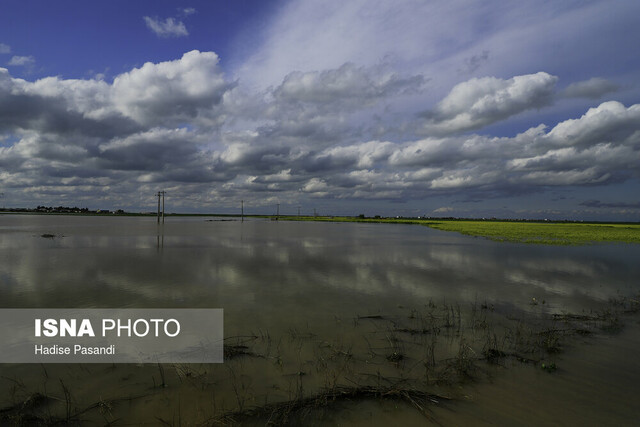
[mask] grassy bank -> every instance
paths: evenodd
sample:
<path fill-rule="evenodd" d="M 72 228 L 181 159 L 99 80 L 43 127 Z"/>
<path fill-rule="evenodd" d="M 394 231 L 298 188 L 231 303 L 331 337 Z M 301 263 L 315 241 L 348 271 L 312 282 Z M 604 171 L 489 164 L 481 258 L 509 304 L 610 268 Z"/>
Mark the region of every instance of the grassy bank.
<path fill-rule="evenodd" d="M 612 242 L 640 244 L 640 224 L 602 223 L 528 222 L 506 221 L 442 220 L 425 219 L 332 217 L 296 217 L 280 216 L 279 220 L 323 221 L 340 222 L 360 222 L 414 224 L 424 225 L 439 230 L 456 232 L 467 235 L 483 237 L 498 241 L 555 245 L 580 245 L 604 242 Z"/>

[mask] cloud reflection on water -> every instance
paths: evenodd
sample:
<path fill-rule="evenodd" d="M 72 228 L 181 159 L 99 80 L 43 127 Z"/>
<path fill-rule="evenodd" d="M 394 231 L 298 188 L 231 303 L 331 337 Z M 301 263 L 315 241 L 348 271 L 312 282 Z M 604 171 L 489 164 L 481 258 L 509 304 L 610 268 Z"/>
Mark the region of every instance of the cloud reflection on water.
<path fill-rule="evenodd" d="M 249 312 L 254 320 L 289 317 L 322 318 L 330 314 L 347 317 L 372 311 L 390 310 L 400 305 L 422 307 L 429 299 L 466 304 L 483 301 L 526 309 L 533 298 L 546 301 L 545 310 L 558 311 L 591 308 L 612 297 L 633 293 L 640 271 L 636 262 L 640 248 L 628 245 L 600 245 L 585 247 L 557 247 L 498 243 L 414 226 L 371 224 L 278 223 L 267 221 L 223 222 L 173 218 L 160 230 L 151 218 L 125 218 L 3 217 L 10 224 L 29 223 L 22 232 L 0 232 L 0 299 L 6 307 L 222 307 L 229 319 L 241 319 Z M 65 237 L 44 240 L 39 235 L 53 230 Z M 162 234 L 163 246 L 157 247 L 158 233 Z"/>

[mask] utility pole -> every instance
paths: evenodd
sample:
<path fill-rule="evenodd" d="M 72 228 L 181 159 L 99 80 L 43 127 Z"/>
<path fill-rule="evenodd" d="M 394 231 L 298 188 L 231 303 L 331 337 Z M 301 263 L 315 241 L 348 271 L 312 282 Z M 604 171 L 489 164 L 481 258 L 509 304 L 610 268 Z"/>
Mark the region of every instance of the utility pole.
<path fill-rule="evenodd" d="M 301 207 L 299 206 L 298 205 L 298 210 L 297 215 L 300 216 L 300 211 Z"/>
<path fill-rule="evenodd" d="M 277 207 L 276 219 L 278 219 L 279 215 L 279 208 L 280 204 L 278 202 Z"/>
<path fill-rule="evenodd" d="M 158 199 L 157 221 L 157 223 L 160 223 L 161 211 L 161 197 L 162 199 L 162 221 L 164 224 L 164 209 L 165 205 L 164 201 L 165 197 L 165 191 L 158 191 L 157 195 Z"/>
<path fill-rule="evenodd" d="M 241 222 L 245 221 L 244 220 L 244 202 L 245 201 L 241 200 Z"/>

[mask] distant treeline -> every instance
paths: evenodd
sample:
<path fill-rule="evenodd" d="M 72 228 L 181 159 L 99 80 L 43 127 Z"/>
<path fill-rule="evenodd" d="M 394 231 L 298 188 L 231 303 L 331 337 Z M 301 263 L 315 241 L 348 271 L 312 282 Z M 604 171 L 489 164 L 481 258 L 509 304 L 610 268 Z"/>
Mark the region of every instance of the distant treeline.
<path fill-rule="evenodd" d="M 38 206 L 35 208 L 5 208 L 4 211 L 7 212 L 36 213 L 66 213 L 89 214 L 127 214 L 124 210 L 120 209 L 111 211 L 112 210 L 103 210 L 99 209 L 95 210 L 91 210 L 85 207 L 84 208 L 63 206 L 51 207 L 53 206 Z"/>

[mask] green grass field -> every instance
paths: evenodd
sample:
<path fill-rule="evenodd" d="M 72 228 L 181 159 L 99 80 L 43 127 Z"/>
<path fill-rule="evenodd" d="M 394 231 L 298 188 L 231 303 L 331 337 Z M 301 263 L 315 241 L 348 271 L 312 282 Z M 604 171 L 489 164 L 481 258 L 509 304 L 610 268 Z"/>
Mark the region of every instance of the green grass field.
<path fill-rule="evenodd" d="M 391 219 L 383 218 L 379 219 L 347 217 L 280 217 L 280 220 L 351 222 L 418 224 L 440 230 L 456 232 L 467 235 L 483 237 L 497 241 L 555 245 L 581 245 L 605 242 L 614 242 L 640 244 L 640 224 L 592 223 L 573 223 L 494 221 L 400 219 Z"/>

